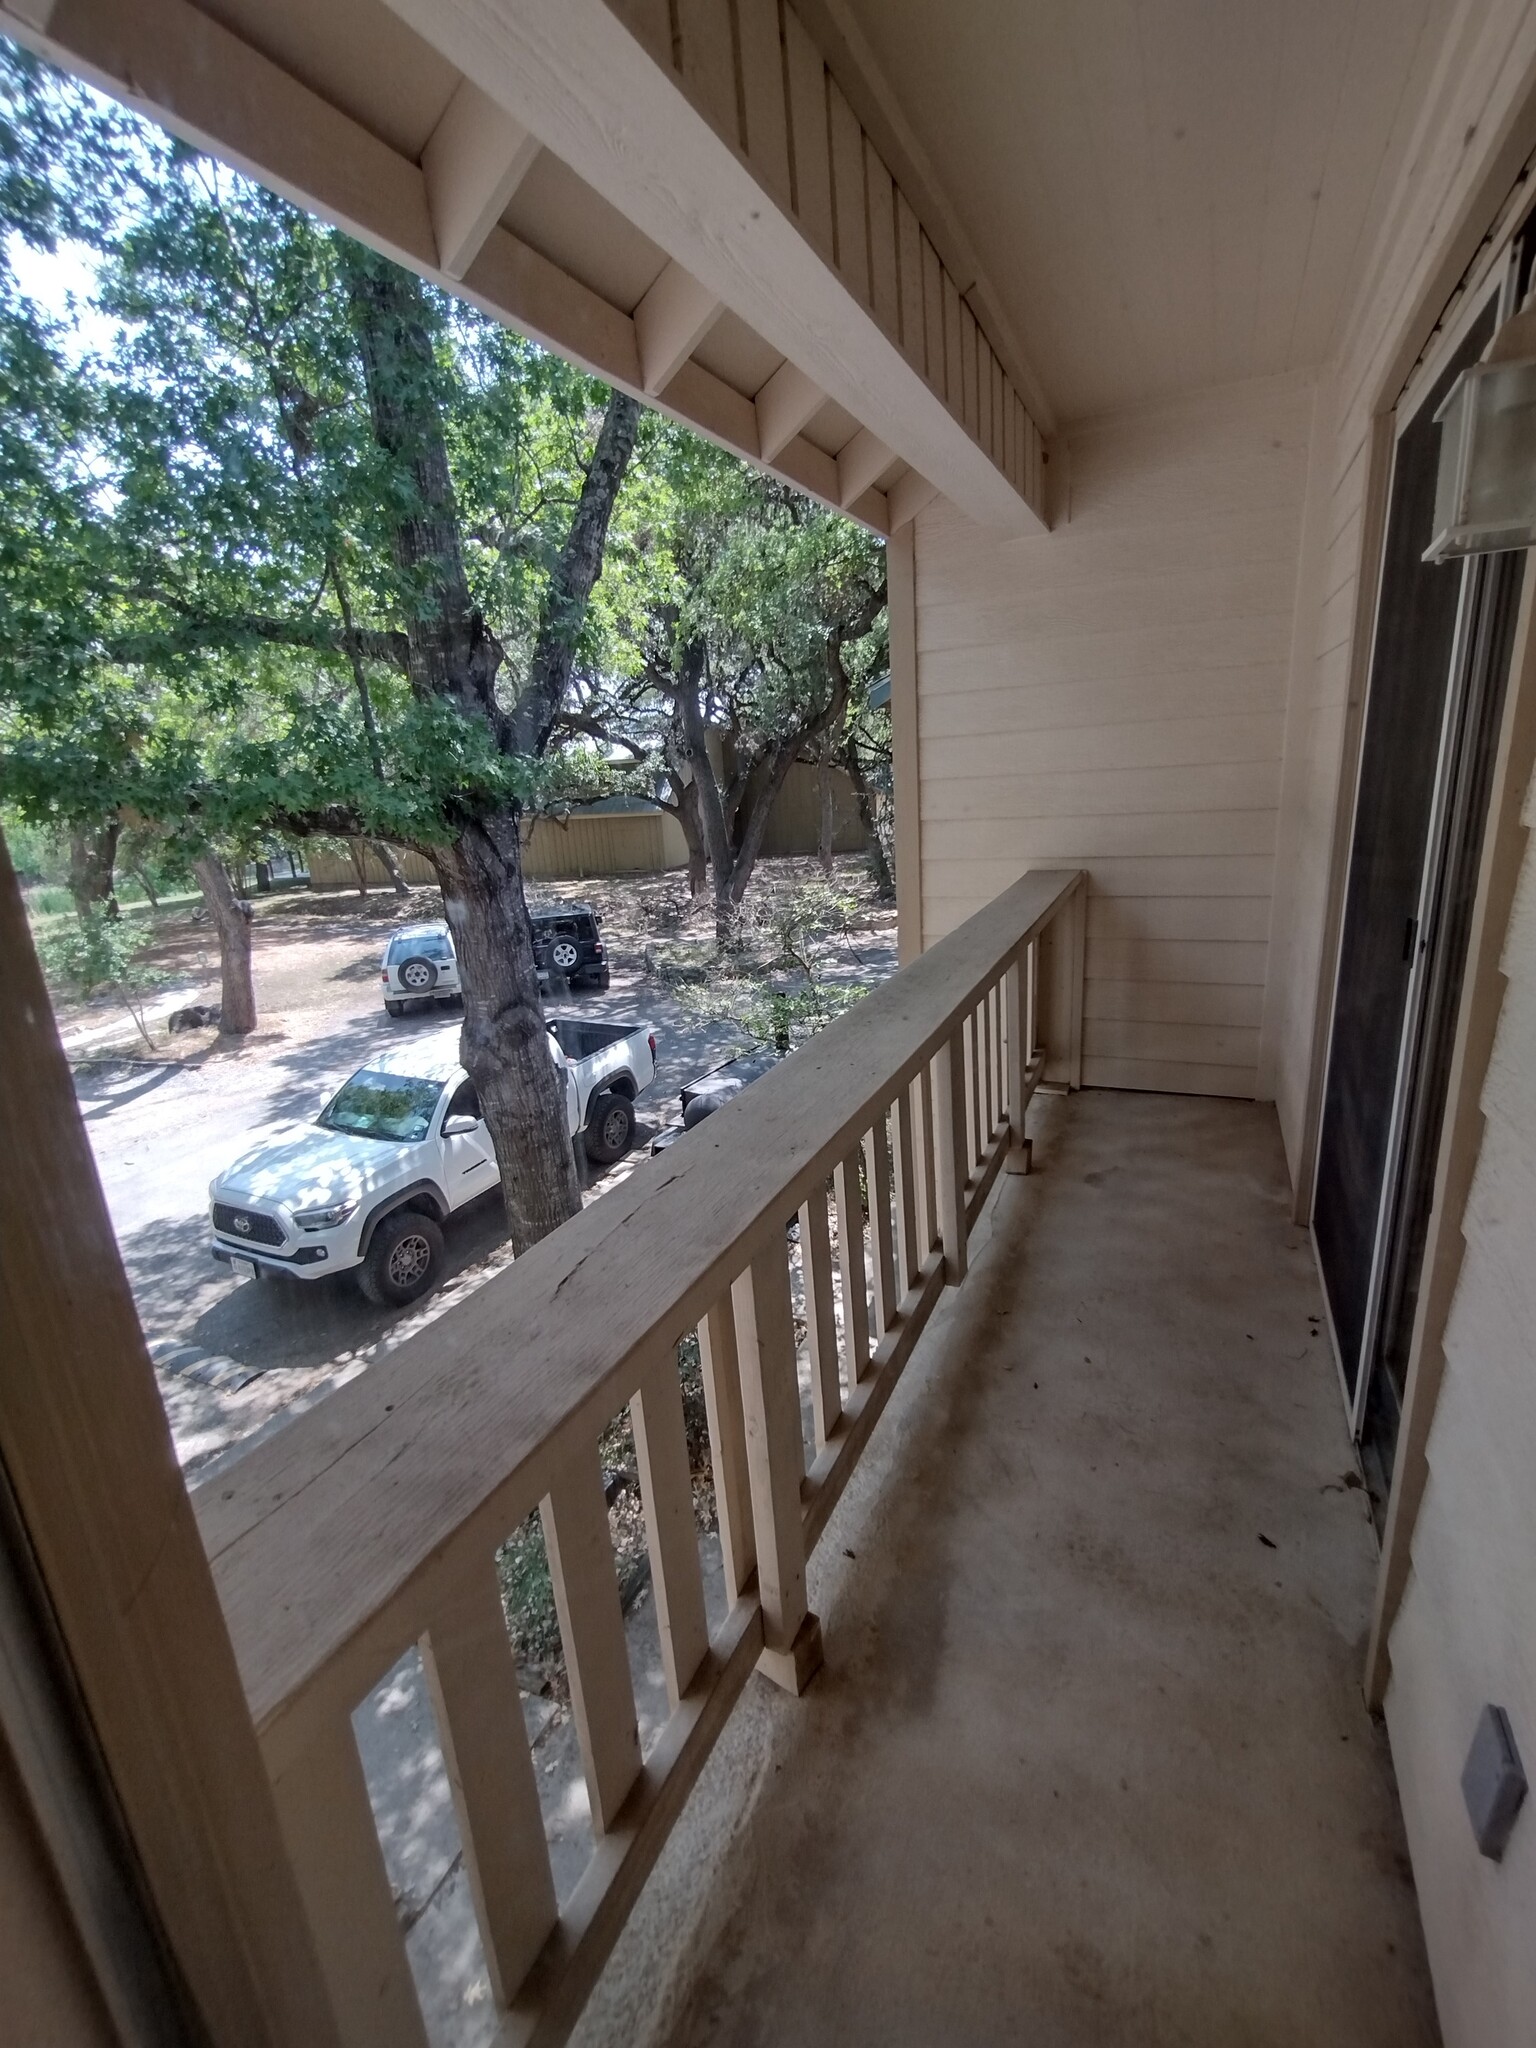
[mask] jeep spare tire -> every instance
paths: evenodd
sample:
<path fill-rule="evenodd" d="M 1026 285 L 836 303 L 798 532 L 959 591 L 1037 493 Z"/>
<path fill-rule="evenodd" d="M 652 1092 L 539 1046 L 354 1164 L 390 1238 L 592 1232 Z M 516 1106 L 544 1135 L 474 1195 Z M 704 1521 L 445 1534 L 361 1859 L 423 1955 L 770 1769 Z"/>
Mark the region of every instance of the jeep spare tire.
<path fill-rule="evenodd" d="M 623 1095 L 604 1092 L 595 1099 L 590 1108 L 585 1134 L 586 1153 L 590 1161 L 602 1165 L 613 1164 L 623 1157 L 633 1145 L 636 1119 L 633 1104 Z"/>
<path fill-rule="evenodd" d="M 420 956 L 411 956 L 400 964 L 397 971 L 401 987 L 412 995 L 425 995 L 435 987 L 438 977 L 438 968 L 432 961 Z"/>

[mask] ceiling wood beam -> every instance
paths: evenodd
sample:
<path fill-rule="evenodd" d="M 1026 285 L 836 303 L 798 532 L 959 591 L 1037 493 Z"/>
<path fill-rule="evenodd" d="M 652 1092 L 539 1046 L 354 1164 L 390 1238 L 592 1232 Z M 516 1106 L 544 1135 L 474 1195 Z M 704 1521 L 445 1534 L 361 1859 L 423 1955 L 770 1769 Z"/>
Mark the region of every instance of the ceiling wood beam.
<path fill-rule="evenodd" d="M 846 508 L 857 501 L 895 459 L 893 451 L 867 428 L 861 428 L 837 456 L 839 504 Z"/>
<path fill-rule="evenodd" d="M 825 393 L 793 363 L 786 361 L 772 374 L 755 399 L 760 455 L 764 461 L 772 461 L 805 426 L 825 402 Z"/>
<path fill-rule="evenodd" d="M 724 0 L 705 0 L 688 12 L 681 71 L 666 68 L 604 0 L 387 0 L 401 18 L 529 127 L 586 183 L 816 385 L 978 523 L 1020 533 L 1041 531 L 1044 520 L 966 423 L 958 380 L 877 318 L 867 260 L 860 275 L 857 205 L 834 209 L 821 244 L 814 223 L 783 208 L 766 155 L 761 164 L 737 117 L 748 86 L 775 94 L 794 117 L 795 191 L 821 189 L 808 171 L 828 169 L 833 194 L 865 181 L 866 165 L 841 97 L 834 102 L 823 64 L 796 18 L 792 40 L 805 64 L 787 68 L 739 78 L 737 100 L 689 81 L 688 51 L 719 47 L 746 62 L 748 41 L 705 36 L 733 17 Z M 845 243 L 852 253 L 840 275 L 838 251 Z"/>
<path fill-rule="evenodd" d="M 536 137 L 468 79 L 462 80 L 421 155 L 427 202 L 434 233 L 439 267 L 451 279 L 461 278 L 506 208 L 541 147 Z"/>
<path fill-rule="evenodd" d="M 888 496 L 890 530 L 894 532 L 901 526 L 908 523 L 939 495 L 936 486 L 917 472 L 910 470 L 891 487 Z"/>
<path fill-rule="evenodd" d="M 760 461 L 755 403 L 694 361 L 686 361 L 660 396 L 645 393 L 634 319 L 505 229 L 493 226 L 461 279 L 449 278 L 440 267 L 424 171 L 185 0 L 137 0 L 130 10 L 111 0 L 56 0 L 45 34 L 8 0 L 0 0 L 0 27 L 14 39 L 312 212 L 435 284 L 449 288 L 488 314 L 753 462 Z M 787 481 L 838 510 L 836 460 L 796 434 L 768 465 Z M 886 497 L 873 489 L 848 514 L 883 535 L 887 530 Z"/>
<path fill-rule="evenodd" d="M 668 385 L 724 311 L 722 303 L 674 261 L 669 261 L 636 307 L 633 317 L 640 359 L 642 387 L 648 395 L 657 395 Z"/>

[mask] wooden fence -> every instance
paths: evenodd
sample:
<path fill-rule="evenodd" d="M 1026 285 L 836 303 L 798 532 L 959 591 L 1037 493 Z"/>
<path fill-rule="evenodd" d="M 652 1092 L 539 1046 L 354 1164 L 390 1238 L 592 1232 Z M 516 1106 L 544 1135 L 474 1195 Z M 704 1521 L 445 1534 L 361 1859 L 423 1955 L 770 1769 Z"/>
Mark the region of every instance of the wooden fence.
<path fill-rule="evenodd" d="M 657 809 L 634 810 L 576 809 L 564 817 L 543 816 L 529 821 L 524 838 L 524 872 L 533 880 L 571 880 L 639 873 L 658 873 L 687 866 L 687 846 L 680 826 L 670 813 Z M 765 857 L 815 854 L 819 848 L 820 788 L 815 767 L 795 762 L 769 816 L 762 852 Z M 307 861 L 312 889 L 343 890 L 357 887 L 359 862 L 368 888 L 387 888 L 389 879 L 376 855 L 357 841 L 348 853 L 338 843 L 314 842 Z M 851 783 L 842 769 L 833 772 L 835 853 L 862 851 L 867 841 Z M 417 853 L 401 849 L 397 855 L 406 881 L 420 886 L 437 880 L 430 863 Z"/>

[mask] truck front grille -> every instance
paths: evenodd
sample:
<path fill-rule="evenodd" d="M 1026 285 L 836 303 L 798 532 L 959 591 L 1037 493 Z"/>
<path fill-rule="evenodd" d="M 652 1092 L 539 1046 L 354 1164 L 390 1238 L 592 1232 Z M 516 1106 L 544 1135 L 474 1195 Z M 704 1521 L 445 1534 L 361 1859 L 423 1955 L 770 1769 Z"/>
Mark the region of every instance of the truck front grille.
<path fill-rule="evenodd" d="M 212 1210 L 214 1228 L 221 1234 L 237 1241 L 257 1242 L 269 1245 L 280 1245 L 284 1242 L 282 1229 L 274 1219 L 258 1212 L 215 1203 Z"/>

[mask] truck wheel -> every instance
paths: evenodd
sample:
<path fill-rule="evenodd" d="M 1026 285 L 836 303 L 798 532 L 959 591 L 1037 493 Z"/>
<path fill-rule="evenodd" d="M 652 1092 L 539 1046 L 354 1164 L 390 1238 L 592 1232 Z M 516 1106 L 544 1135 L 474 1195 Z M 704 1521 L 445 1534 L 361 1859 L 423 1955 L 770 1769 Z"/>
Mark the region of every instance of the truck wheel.
<path fill-rule="evenodd" d="M 393 1018 L 401 1018 L 405 1013 L 406 1006 L 402 1001 L 386 998 L 384 1005 L 387 1014 Z"/>
<path fill-rule="evenodd" d="M 399 964 L 398 977 L 401 987 L 414 997 L 421 997 L 429 994 L 436 984 L 439 971 L 434 963 L 422 957 L 413 956 Z"/>
<path fill-rule="evenodd" d="M 365 1297 L 379 1305 L 404 1305 L 419 1297 L 431 1285 L 441 1265 L 443 1241 L 438 1225 L 431 1217 L 419 1211 L 403 1209 L 386 1216 L 375 1229 L 364 1262 L 358 1270 L 358 1284 Z"/>
<path fill-rule="evenodd" d="M 633 1104 L 624 1095 L 605 1093 L 598 1096 L 591 1106 L 585 1134 L 587 1155 L 594 1164 L 612 1165 L 624 1156 L 633 1145 L 636 1119 Z"/>

